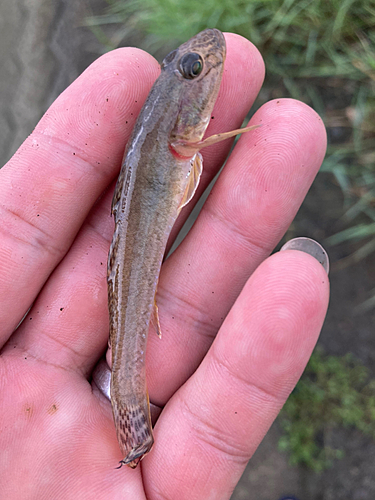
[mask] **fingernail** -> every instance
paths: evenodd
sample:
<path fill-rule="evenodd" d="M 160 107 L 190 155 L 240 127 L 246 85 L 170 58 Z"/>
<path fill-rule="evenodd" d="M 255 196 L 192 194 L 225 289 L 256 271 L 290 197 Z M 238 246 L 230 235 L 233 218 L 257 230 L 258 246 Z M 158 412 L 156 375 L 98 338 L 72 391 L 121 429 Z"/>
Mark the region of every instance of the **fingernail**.
<path fill-rule="evenodd" d="M 105 396 L 110 400 L 110 393 L 111 371 L 103 357 L 98 363 L 93 371 L 92 378 L 98 388 L 103 394 Z"/>
<path fill-rule="evenodd" d="M 299 237 L 288 241 L 288 242 L 283 245 L 280 251 L 289 250 L 298 250 L 309 254 L 315 258 L 322 265 L 328 275 L 329 271 L 329 258 L 327 253 L 323 247 L 319 243 L 312 239 L 304 237 Z"/>

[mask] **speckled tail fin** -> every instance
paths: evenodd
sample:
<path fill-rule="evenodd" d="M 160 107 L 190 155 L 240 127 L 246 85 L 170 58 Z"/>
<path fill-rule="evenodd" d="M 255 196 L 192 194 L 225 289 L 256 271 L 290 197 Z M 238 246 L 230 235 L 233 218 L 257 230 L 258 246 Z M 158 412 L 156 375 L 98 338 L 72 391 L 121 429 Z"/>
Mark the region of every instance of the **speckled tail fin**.
<path fill-rule="evenodd" d="M 121 450 L 124 455 L 124 459 L 120 461 L 120 466 L 127 465 L 132 468 L 136 467 L 141 459 L 151 450 L 154 440 L 153 438 L 149 408 L 146 410 L 137 404 L 129 404 L 126 406 L 119 407 L 116 403 L 112 402 L 113 408 L 113 412 L 118 441 L 120 445 Z"/>

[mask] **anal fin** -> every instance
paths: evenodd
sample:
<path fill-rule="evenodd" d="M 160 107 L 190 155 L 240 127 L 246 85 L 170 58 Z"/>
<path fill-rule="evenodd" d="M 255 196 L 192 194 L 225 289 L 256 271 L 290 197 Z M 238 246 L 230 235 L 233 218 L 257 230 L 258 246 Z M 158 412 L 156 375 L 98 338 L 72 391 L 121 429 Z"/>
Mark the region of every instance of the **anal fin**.
<path fill-rule="evenodd" d="M 159 338 L 161 339 L 162 336 L 160 324 L 158 312 L 158 307 L 156 301 L 156 297 L 154 298 L 154 302 L 153 311 L 151 317 L 151 323 L 154 327 Z"/>

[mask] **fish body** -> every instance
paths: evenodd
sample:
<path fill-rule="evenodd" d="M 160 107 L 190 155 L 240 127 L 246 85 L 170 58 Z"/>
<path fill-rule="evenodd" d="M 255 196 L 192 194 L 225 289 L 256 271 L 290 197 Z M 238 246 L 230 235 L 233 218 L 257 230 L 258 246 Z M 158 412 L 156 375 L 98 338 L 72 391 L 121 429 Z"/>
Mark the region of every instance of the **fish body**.
<path fill-rule="evenodd" d="M 112 210 L 115 220 L 115 229 L 108 259 L 108 293 L 110 324 L 110 341 L 112 356 L 111 400 L 118 441 L 124 457 L 121 463 L 134 468 L 145 454 L 149 452 L 153 444 L 153 438 L 146 382 L 145 359 L 147 337 L 151 321 L 157 314 L 155 298 L 158 279 L 167 241 L 180 209 L 191 197 L 198 181 L 193 172 L 199 170 L 201 162 L 198 148 L 189 151 L 189 157 L 179 153 L 179 144 L 200 142 L 208 123 L 219 90 L 226 50 L 224 36 L 217 30 L 205 30 L 168 55 L 163 62 L 160 76 L 155 83 L 139 115 L 126 149 L 112 204 Z"/>
<path fill-rule="evenodd" d="M 154 84 L 138 117 L 126 149 L 112 204 L 112 210 L 115 220 L 115 230 L 109 254 L 107 275 L 110 324 L 110 344 L 112 352 L 111 401 L 118 441 L 124 458 L 120 463 L 134 468 L 153 445 L 153 438 L 148 395 L 146 385 L 145 357 L 148 332 L 152 321 L 160 336 L 160 329 L 155 298 L 159 274 L 169 235 L 181 209 L 192 197 L 198 184 L 202 167 L 202 159 L 198 151 L 202 148 L 254 128 L 250 127 L 202 139 L 208 125 L 221 82 L 226 52 L 224 35 L 216 29 L 206 29 L 166 56 L 161 66 L 161 74 Z"/>

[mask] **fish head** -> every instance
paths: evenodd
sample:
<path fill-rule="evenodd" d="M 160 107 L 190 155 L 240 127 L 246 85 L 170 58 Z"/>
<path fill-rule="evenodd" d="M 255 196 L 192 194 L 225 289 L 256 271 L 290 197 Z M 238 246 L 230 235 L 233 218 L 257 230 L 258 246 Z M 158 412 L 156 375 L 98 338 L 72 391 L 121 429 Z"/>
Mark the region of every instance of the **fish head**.
<path fill-rule="evenodd" d="M 167 73 L 175 83 L 175 87 L 180 90 L 174 97 L 178 102 L 179 107 L 176 120 L 169 139 L 172 144 L 181 141 L 195 143 L 201 140 L 209 123 L 211 115 L 219 90 L 223 73 L 224 64 L 226 53 L 226 45 L 224 35 L 218 29 L 206 29 L 198 34 L 166 56 L 161 66 L 162 74 Z"/>

